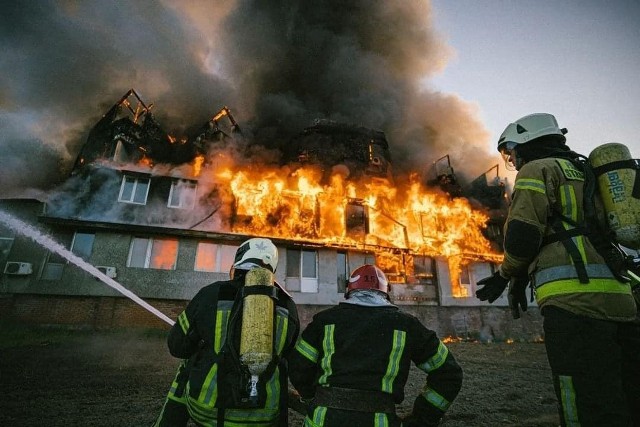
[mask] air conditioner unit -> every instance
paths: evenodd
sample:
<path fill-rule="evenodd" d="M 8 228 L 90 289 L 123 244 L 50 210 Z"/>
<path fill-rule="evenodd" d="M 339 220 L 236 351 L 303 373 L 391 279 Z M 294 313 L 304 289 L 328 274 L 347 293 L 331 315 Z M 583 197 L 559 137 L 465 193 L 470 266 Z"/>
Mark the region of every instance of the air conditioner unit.
<path fill-rule="evenodd" d="M 111 278 L 116 278 L 117 274 L 116 273 L 116 267 L 108 266 L 96 266 L 96 268 L 108 277 Z"/>
<path fill-rule="evenodd" d="M 31 263 L 23 262 L 7 262 L 5 266 L 4 273 L 10 275 L 30 275 L 33 271 Z"/>

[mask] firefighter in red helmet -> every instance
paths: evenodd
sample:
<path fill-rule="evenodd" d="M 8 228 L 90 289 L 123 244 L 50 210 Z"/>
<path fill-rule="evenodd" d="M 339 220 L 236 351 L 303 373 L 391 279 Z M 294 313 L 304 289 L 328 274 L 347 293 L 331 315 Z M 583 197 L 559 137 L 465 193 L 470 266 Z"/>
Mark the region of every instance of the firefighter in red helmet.
<path fill-rule="evenodd" d="M 401 311 L 390 301 L 388 281 L 384 273 L 374 265 L 365 264 L 352 272 L 347 285 L 344 302 L 316 314 L 302 333 L 289 360 L 290 381 L 308 407 L 304 427 L 361 426 L 417 427 L 438 425 L 442 417 L 456 397 L 461 387 L 463 374 L 453 355 L 433 331 L 424 326 L 418 318 Z M 411 415 L 403 419 L 396 415 L 395 406 L 404 400 L 404 389 L 412 362 L 428 376 L 422 393 L 416 397 Z"/>

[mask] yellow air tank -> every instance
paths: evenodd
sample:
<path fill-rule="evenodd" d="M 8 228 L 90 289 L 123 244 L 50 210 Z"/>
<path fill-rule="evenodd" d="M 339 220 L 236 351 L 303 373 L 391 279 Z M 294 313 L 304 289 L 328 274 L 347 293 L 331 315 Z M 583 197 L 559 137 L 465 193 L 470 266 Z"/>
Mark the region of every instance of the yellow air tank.
<path fill-rule="evenodd" d="M 258 378 L 267 368 L 273 357 L 273 348 L 274 302 L 271 297 L 263 294 L 249 294 L 244 297 L 240 347 L 240 361 L 248 368 L 251 375 L 250 391 L 249 395 L 250 399 L 257 399 L 257 388 Z M 274 286 L 274 280 L 273 273 L 266 269 L 257 267 L 248 271 L 245 277 L 245 286 L 249 287 L 258 285 L 267 286 Z"/>
<path fill-rule="evenodd" d="M 599 193 L 601 197 L 606 213 L 608 225 L 615 235 L 617 242 L 626 247 L 634 249 L 640 249 L 640 197 L 632 195 L 636 181 L 636 175 L 639 171 L 632 168 L 621 167 L 597 175 Z M 597 147 L 589 154 L 589 162 L 594 169 L 615 162 L 633 160 L 629 150 L 625 145 L 618 143 L 608 143 Z"/>

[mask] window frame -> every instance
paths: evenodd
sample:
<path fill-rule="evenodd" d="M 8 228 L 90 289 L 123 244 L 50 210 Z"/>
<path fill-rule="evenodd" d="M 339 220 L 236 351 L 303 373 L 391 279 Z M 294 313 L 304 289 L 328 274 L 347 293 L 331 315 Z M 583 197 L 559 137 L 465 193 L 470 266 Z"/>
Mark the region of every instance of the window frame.
<path fill-rule="evenodd" d="M 204 241 L 198 241 L 196 248 L 196 256 L 194 262 L 194 271 L 210 273 L 228 273 L 232 265 L 237 250 L 239 246 L 230 245 L 219 243 Z M 215 253 L 216 261 L 215 259 L 213 270 L 198 268 L 198 258 L 201 244 L 213 245 L 215 248 Z"/>
<path fill-rule="evenodd" d="M 146 205 L 151 184 L 151 180 L 150 177 L 146 177 L 124 174 L 122 178 L 120 189 L 118 197 L 118 202 L 125 203 L 140 205 Z M 144 201 L 142 202 L 135 201 L 138 187 L 143 180 L 147 181 L 146 182 L 146 188 L 144 196 Z M 129 199 L 124 199 L 123 195 L 127 181 L 128 180 L 133 180 L 133 188 L 130 195 Z"/>
<path fill-rule="evenodd" d="M 133 236 L 130 243 L 129 252 L 127 258 L 127 267 L 134 268 L 139 268 L 159 270 L 170 271 L 175 271 L 176 269 L 180 245 L 179 239 L 169 238 L 157 238 L 147 237 Z M 160 268 L 151 266 L 152 255 L 154 247 L 154 243 L 159 241 L 174 241 L 176 244 L 175 256 L 171 268 Z M 143 265 L 132 265 L 133 248 L 137 241 L 141 241 L 146 239 L 146 246 L 144 249 L 145 252 Z"/>
<path fill-rule="evenodd" d="M 184 179 L 172 179 L 171 185 L 167 203 L 167 207 L 174 209 L 194 209 L 197 193 L 197 182 L 195 181 Z M 177 188 L 180 189 L 178 196 L 178 204 L 172 204 L 173 198 Z"/>
<path fill-rule="evenodd" d="M 86 261 L 88 261 L 92 254 L 93 248 L 95 241 L 95 233 L 91 233 L 82 231 L 76 231 L 73 236 L 72 241 L 70 247 L 70 251 L 74 254 Z M 78 235 L 91 236 L 91 241 L 88 250 L 88 254 L 83 254 L 76 251 L 76 243 L 78 240 Z"/>
<path fill-rule="evenodd" d="M 291 285 L 291 290 L 296 290 L 302 293 L 318 293 L 319 277 L 319 254 L 317 250 L 314 250 L 302 248 L 287 248 L 286 253 L 286 276 L 285 281 Z M 305 253 L 314 255 L 314 277 L 305 275 Z M 296 267 L 292 262 L 298 262 Z M 297 256 L 293 256 L 291 255 L 297 252 Z"/>

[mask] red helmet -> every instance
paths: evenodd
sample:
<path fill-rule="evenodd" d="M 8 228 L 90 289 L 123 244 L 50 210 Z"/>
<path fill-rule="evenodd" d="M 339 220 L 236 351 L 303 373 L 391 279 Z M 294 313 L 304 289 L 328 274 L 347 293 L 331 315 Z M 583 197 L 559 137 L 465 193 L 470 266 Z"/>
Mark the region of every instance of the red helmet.
<path fill-rule="evenodd" d="M 376 265 L 366 264 L 354 270 L 349 278 L 346 290 L 347 290 L 346 296 L 352 291 L 362 289 L 370 289 L 379 291 L 388 294 L 389 290 L 388 281 L 384 273 Z"/>

